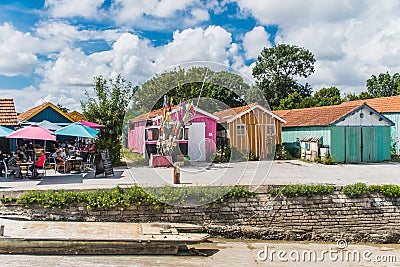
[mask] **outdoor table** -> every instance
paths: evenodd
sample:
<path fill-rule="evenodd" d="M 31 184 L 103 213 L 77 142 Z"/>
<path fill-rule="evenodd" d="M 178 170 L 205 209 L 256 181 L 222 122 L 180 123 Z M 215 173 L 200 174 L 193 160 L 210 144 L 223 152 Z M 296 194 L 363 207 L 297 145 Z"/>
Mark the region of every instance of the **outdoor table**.
<path fill-rule="evenodd" d="M 67 159 L 71 164 L 72 170 L 71 168 L 71 173 L 76 173 L 76 174 L 81 172 L 81 170 L 76 167 L 78 163 L 81 164 L 82 160 L 82 158 L 80 157 L 70 157 L 72 158 L 67 158 Z"/>
<path fill-rule="evenodd" d="M 17 163 L 20 167 L 24 167 L 25 166 L 26 168 L 26 172 L 25 177 L 29 177 L 30 176 L 29 173 L 29 167 L 35 164 L 35 162 L 31 161 L 29 162 L 17 162 Z M 21 170 L 21 176 L 22 174 L 22 168 Z"/>

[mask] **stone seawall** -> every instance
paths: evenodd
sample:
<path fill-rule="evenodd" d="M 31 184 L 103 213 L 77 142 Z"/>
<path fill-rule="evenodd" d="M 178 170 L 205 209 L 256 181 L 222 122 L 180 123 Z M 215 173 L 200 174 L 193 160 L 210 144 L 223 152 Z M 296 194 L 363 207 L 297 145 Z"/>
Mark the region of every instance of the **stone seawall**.
<path fill-rule="evenodd" d="M 14 204 L 0 204 L 0 216 L 24 216 L 36 220 L 91 221 L 142 222 L 184 222 L 202 225 L 211 235 L 229 238 L 251 238 L 269 240 L 299 240 L 332 241 L 344 237 L 347 241 L 358 242 L 391 243 L 400 243 L 400 199 L 389 199 L 380 194 L 365 195 L 357 198 L 349 198 L 337 189 L 332 195 L 316 196 L 311 198 L 303 197 L 288 198 L 284 197 L 272 197 L 265 193 L 259 193 L 253 198 L 244 198 L 229 200 L 224 204 L 211 204 L 198 207 L 172 207 L 168 208 L 143 205 L 132 206 L 124 209 L 117 208 L 112 210 L 88 210 L 83 204 L 63 209 L 46 209 L 38 207 L 25 208 Z"/>

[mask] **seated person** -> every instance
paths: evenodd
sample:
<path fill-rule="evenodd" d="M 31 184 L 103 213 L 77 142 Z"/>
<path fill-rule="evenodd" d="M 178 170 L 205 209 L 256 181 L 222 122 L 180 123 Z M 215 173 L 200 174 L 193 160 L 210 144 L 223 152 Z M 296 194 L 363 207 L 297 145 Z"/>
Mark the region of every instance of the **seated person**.
<path fill-rule="evenodd" d="M 0 176 L 3 176 L 3 171 L 5 170 L 4 161 L 4 157 L 2 152 L 0 149 Z"/>
<path fill-rule="evenodd" d="M 27 161 L 27 158 L 25 154 L 21 149 L 17 149 L 18 161 L 25 162 Z"/>
<path fill-rule="evenodd" d="M 34 176 L 36 177 L 39 176 L 38 171 L 37 173 L 37 168 L 43 168 L 46 158 L 46 156 L 44 150 L 41 150 L 39 159 L 34 163 L 36 164 L 29 167 L 29 168 L 33 175 Z"/>
<path fill-rule="evenodd" d="M 10 170 L 15 171 L 15 179 L 19 180 L 22 179 L 21 171 L 21 167 L 17 164 L 18 153 L 16 152 L 14 152 L 12 156 L 8 159 L 7 164 L 7 168 Z"/>
<path fill-rule="evenodd" d="M 66 157 L 63 157 L 61 148 L 56 152 L 56 156 L 55 158 L 57 166 L 61 166 L 65 167 L 65 172 L 69 172 L 71 168 L 71 167 Z"/>

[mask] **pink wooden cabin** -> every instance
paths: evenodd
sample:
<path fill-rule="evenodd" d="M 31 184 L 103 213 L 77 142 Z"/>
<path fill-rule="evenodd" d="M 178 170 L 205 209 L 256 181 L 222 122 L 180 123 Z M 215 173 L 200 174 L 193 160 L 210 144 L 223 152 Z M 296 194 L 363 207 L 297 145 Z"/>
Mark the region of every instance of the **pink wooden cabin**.
<path fill-rule="evenodd" d="M 177 150 L 174 154 L 181 154 L 188 155 L 191 161 L 206 161 L 209 154 L 214 153 L 216 149 L 216 128 L 218 117 L 207 112 L 199 108 L 195 107 L 193 109 L 193 115 L 184 129 L 177 137 Z M 131 120 L 128 135 L 128 147 L 131 151 L 143 154 L 147 159 L 150 154 L 156 154 L 157 152 L 156 146 L 160 133 L 160 126 L 164 109 L 159 109 L 137 117 Z M 180 109 L 176 106 L 170 111 L 171 121 L 176 121 Z"/>

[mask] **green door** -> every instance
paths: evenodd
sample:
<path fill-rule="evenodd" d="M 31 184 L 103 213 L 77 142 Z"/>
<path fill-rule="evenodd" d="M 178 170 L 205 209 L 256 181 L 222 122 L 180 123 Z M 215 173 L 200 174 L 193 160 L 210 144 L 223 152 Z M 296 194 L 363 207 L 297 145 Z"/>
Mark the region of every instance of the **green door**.
<path fill-rule="evenodd" d="M 362 128 L 362 148 L 363 146 L 362 155 L 362 161 L 365 162 L 374 162 L 378 161 L 378 130 L 380 130 L 376 127 L 366 127 Z"/>
<path fill-rule="evenodd" d="M 362 128 L 360 127 L 346 127 L 345 130 L 345 147 L 346 151 L 345 156 L 346 154 L 345 162 L 355 163 L 356 162 L 361 162 L 362 156 L 361 158 L 362 142 Z"/>

